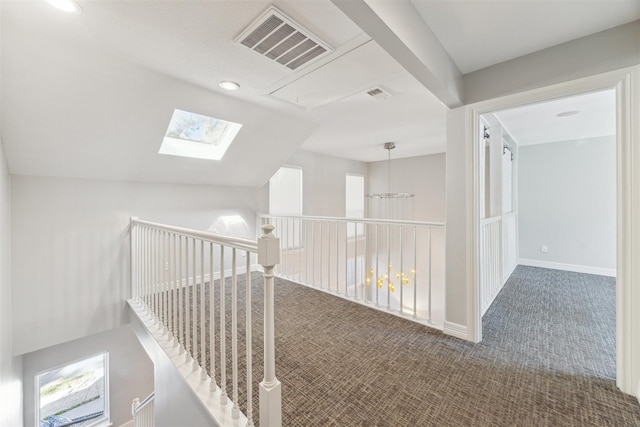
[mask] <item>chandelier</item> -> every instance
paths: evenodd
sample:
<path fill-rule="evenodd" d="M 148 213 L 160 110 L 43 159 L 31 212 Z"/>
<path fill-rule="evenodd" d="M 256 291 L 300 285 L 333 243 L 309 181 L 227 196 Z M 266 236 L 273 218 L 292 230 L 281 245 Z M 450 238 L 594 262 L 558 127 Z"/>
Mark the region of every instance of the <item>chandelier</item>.
<path fill-rule="evenodd" d="M 414 194 L 406 192 L 392 192 L 391 167 L 391 151 L 397 146 L 392 142 L 387 142 L 382 146 L 387 152 L 387 192 L 370 194 L 366 196 L 369 202 L 369 217 L 373 217 L 379 219 L 404 220 L 410 220 L 413 216 L 413 204 Z M 410 271 L 406 274 L 403 270 L 395 273 L 395 282 L 393 279 L 393 265 L 390 263 L 383 268 L 384 273 L 376 275 L 377 268 L 371 267 L 365 280 L 366 285 L 369 286 L 375 281 L 377 288 L 381 289 L 386 285 L 390 292 L 394 292 L 397 285 L 405 285 L 409 284 L 411 278 L 415 278 L 415 266 L 411 267 Z M 387 241 L 387 251 L 391 252 L 392 240 Z"/>
<path fill-rule="evenodd" d="M 373 217 L 379 219 L 385 219 L 408 220 L 413 216 L 413 203 L 414 194 L 405 192 L 392 192 L 391 169 L 391 150 L 396 148 L 395 142 L 387 142 L 382 146 L 388 152 L 387 167 L 387 192 L 370 194 L 366 196 L 369 202 L 369 217 Z"/>

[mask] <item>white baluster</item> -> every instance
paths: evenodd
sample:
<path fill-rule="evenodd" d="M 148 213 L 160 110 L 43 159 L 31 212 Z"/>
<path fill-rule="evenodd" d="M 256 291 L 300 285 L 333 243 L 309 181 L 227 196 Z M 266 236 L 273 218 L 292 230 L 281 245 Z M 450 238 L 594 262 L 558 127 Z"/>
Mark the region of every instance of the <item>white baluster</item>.
<path fill-rule="evenodd" d="M 428 297 L 429 301 L 428 312 L 428 319 L 431 320 L 432 310 L 432 231 L 431 227 L 428 227 L 428 263 L 429 267 L 428 272 Z"/>
<path fill-rule="evenodd" d="M 163 313 L 164 327 L 164 332 L 169 334 L 169 300 L 168 283 L 169 279 L 168 262 L 168 233 L 164 231 L 163 235 L 163 264 L 162 262 L 163 280 L 162 292 L 164 303 L 164 309 Z"/>
<path fill-rule="evenodd" d="M 192 271 L 193 277 L 193 281 L 191 290 L 192 300 L 191 306 L 192 314 L 192 364 L 192 369 L 196 370 L 198 366 L 198 342 L 197 323 L 198 315 L 197 308 L 198 310 L 197 279 L 197 262 L 196 241 L 195 237 L 192 241 L 193 267 Z"/>
<path fill-rule="evenodd" d="M 160 261 L 159 256 L 159 231 L 155 229 L 154 236 L 154 240 L 153 244 L 154 250 L 154 284 L 153 282 L 154 290 L 154 305 L 155 323 L 159 323 L 160 320 L 159 315 L 160 302 L 159 285 L 160 278 L 159 269 L 159 265 Z"/>
<path fill-rule="evenodd" d="M 389 284 L 391 280 L 391 236 L 390 225 L 387 225 L 387 310 L 391 309 L 390 287 Z"/>
<path fill-rule="evenodd" d="M 171 265 L 172 265 L 173 279 L 173 290 L 172 294 L 173 304 L 173 334 L 174 336 L 173 343 L 176 348 L 179 344 L 178 336 L 179 332 L 178 325 L 178 307 L 179 297 L 178 268 L 177 269 L 178 263 L 178 236 L 174 232 L 173 237 L 173 255 Z"/>
<path fill-rule="evenodd" d="M 378 308 L 379 306 L 379 292 L 378 281 L 377 283 L 379 276 L 379 260 L 378 237 L 378 224 L 376 224 L 375 226 L 376 250 L 376 254 L 375 259 L 376 257 L 375 268 L 375 275 L 376 279 L 375 286 L 375 303 Z"/>
<path fill-rule="evenodd" d="M 414 257 L 412 270 L 413 286 L 413 304 L 414 318 L 417 318 L 417 284 L 416 280 L 417 272 L 417 231 L 415 225 L 413 228 L 413 249 Z"/>
<path fill-rule="evenodd" d="M 299 259 L 298 260 L 299 266 L 298 277 L 298 281 L 303 284 L 303 258 L 302 254 L 303 248 L 303 222 L 301 218 L 298 221 L 298 255 Z"/>
<path fill-rule="evenodd" d="M 345 290 L 344 295 L 348 297 L 348 281 L 349 283 L 348 274 L 348 222 L 345 222 L 345 247 L 344 245 L 345 253 L 345 265 L 344 263 L 345 269 Z"/>
<path fill-rule="evenodd" d="M 183 274 L 183 265 L 182 261 L 183 255 L 183 247 L 182 236 L 179 236 L 178 243 L 178 248 L 177 267 L 179 280 L 178 285 L 178 338 L 179 344 L 183 346 L 183 349 L 187 347 L 185 345 L 184 334 L 184 297 Z"/>
<path fill-rule="evenodd" d="M 247 251 L 246 254 L 246 273 L 245 288 L 246 294 L 245 298 L 246 306 L 245 332 L 246 360 L 246 374 L 247 378 L 246 382 L 247 390 L 247 426 L 250 427 L 254 425 L 253 421 L 252 394 L 252 340 L 252 304 L 251 300 L 252 294 L 252 278 L 250 269 L 251 265 L 250 261 L 251 253 Z"/>
<path fill-rule="evenodd" d="M 353 291 L 353 299 L 356 300 L 358 299 L 357 273 L 357 235 L 354 231 L 353 244 L 353 252 L 354 256 L 353 261 L 352 275 Z M 354 227 L 355 232 L 355 223 L 351 223 Z"/>
<path fill-rule="evenodd" d="M 205 269 L 204 246 L 204 241 L 201 239 L 200 252 L 200 269 L 201 273 L 200 296 L 200 357 L 201 381 L 205 381 L 207 376 L 206 371 L 206 357 L 205 328 Z"/>
<path fill-rule="evenodd" d="M 210 313 L 209 313 L 210 355 L 210 391 L 214 393 L 216 389 L 215 368 L 215 347 L 216 349 L 215 340 L 215 304 L 214 271 L 214 248 L 213 243 L 210 243 L 210 276 L 209 299 Z"/>
<path fill-rule="evenodd" d="M 232 386 L 233 392 L 232 396 L 233 402 L 232 414 L 233 418 L 239 418 L 238 395 L 238 370 L 237 337 L 237 259 L 236 261 L 237 256 L 236 249 L 232 248 L 232 280 L 231 284 L 232 288 L 232 295 L 231 299 L 232 309 Z"/>
<path fill-rule="evenodd" d="M 185 236 L 185 274 L 186 278 L 184 298 L 185 306 L 184 310 L 185 312 L 185 326 L 184 324 L 185 332 L 185 362 L 188 362 L 191 356 L 191 331 L 190 333 L 191 299 L 190 294 L 191 290 L 189 286 L 190 279 L 189 276 L 189 238 Z"/>
<path fill-rule="evenodd" d="M 130 277 L 132 293 L 131 297 L 137 300 L 139 296 L 138 279 L 137 275 L 138 259 L 138 247 L 137 236 L 138 230 L 136 224 L 134 224 L 134 218 L 130 218 L 130 225 L 129 229 L 130 233 L 130 250 L 131 256 Z"/>
<path fill-rule="evenodd" d="M 369 273 L 367 267 L 370 261 L 370 251 L 368 245 L 368 234 L 369 230 L 368 225 L 362 223 L 363 227 L 363 234 L 364 244 L 363 251 L 364 249 L 363 264 L 362 263 L 363 271 L 362 269 L 363 278 L 362 276 L 363 281 L 362 285 L 363 291 L 363 302 L 371 301 L 370 288 L 366 285 L 366 281 Z M 367 298 L 367 293 L 369 294 Z"/>
<path fill-rule="evenodd" d="M 339 224 L 337 221 L 335 224 L 335 242 L 336 254 L 335 275 L 335 279 L 336 287 L 335 292 L 339 294 L 339 264 L 340 266 L 339 257 Z"/>
<path fill-rule="evenodd" d="M 225 271 L 224 254 L 225 248 L 221 244 L 220 249 L 220 302 L 220 359 L 221 381 L 220 385 L 221 391 L 220 403 L 225 406 L 227 402 L 226 381 L 226 334 L 225 303 Z"/>
<path fill-rule="evenodd" d="M 400 313 L 404 315 L 404 309 L 403 288 L 404 290 L 403 283 L 403 278 L 402 274 L 404 273 L 403 252 L 403 227 L 399 225 L 399 232 L 400 234 L 399 238 L 400 252 L 400 276 L 399 280 L 398 285 L 400 289 Z"/>
<path fill-rule="evenodd" d="M 320 246 L 319 250 L 320 254 L 319 265 L 319 284 L 321 288 L 322 288 L 324 284 L 323 281 L 323 265 L 324 243 L 324 223 L 323 221 L 319 221 L 320 230 L 319 231 L 319 236 Z"/>
<path fill-rule="evenodd" d="M 331 222 L 327 222 L 327 230 L 326 235 L 327 239 L 327 258 L 326 267 L 327 279 L 326 288 L 329 292 L 331 289 L 331 269 L 330 271 L 331 263 Z"/>

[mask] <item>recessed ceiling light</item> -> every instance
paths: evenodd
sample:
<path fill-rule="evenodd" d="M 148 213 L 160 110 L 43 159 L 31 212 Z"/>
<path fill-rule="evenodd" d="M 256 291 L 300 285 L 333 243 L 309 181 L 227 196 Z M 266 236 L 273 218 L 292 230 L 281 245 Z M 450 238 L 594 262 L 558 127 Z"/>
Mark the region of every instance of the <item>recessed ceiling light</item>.
<path fill-rule="evenodd" d="M 576 115 L 580 113 L 580 111 L 574 110 L 570 111 L 567 111 L 559 113 L 555 116 L 560 117 L 568 117 Z"/>
<path fill-rule="evenodd" d="M 241 87 L 240 86 L 238 83 L 230 81 L 221 81 L 219 84 L 220 87 L 224 89 L 232 91 L 237 90 Z"/>
<path fill-rule="evenodd" d="M 47 0 L 47 2 L 59 10 L 69 13 L 82 13 L 82 10 L 78 4 L 72 0 Z"/>

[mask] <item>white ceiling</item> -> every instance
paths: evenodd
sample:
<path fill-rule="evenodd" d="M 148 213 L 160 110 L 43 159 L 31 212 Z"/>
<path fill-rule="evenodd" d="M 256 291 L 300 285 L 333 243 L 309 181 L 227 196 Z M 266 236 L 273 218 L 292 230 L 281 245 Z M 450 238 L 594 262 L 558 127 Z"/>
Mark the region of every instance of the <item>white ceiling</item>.
<path fill-rule="evenodd" d="M 78 0 L 84 12 L 79 15 L 64 15 L 41 0 L 2 1 L 2 138 L 11 172 L 16 174 L 162 182 L 261 186 L 298 148 L 366 162 L 386 159 L 383 142 L 396 142 L 395 159 L 446 151 L 446 107 L 328 0 L 298 0 L 100 1 Z M 640 18 L 639 1 L 539 2 L 517 1 L 412 1 L 460 69 L 468 71 L 518 56 L 528 52 Z M 272 3 L 336 50 L 306 68 L 293 72 L 233 42 L 240 33 Z M 177 158 L 156 154 L 174 107 L 245 124 L 236 141 L 221 162 Z M 235 80 L 242 86 L 238 92 L 225 92 L 217 86 L 220 80 Z M 364 92 L 378 85 L 393 96 L 377 101 Z"/>
<path fill-rule="evenodd" d="M 497 112 L 494 114 L 519 146 L 583 139 L 614 135 L 616 131 L 616 106 L 615 91 L 609 90 L 553 100 Z M 577 112 L 578 114 L 562 117 L 557 115 L 566 112 Z"/>
<path fill-rule="evenodd" d="M 411 0 L 424 21 L 430 28 L 463 74 L 469 73 L 486 67 L 620 25 L 640 19 L 640 1 L 636 0 L 532 0 Z"/>

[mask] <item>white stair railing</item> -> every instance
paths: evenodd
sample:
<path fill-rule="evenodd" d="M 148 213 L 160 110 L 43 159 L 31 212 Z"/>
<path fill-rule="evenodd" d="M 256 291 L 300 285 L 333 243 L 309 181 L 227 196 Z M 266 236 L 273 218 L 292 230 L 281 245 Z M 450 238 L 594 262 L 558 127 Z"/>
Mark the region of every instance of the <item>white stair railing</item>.
<path fill-rule="evenodd" d="M 132 406 L 133 426 L 136 427 L 155 427 L 154 409 L 155 393 L 152 392 L 150 395 L 145 398 L 142 402 L 137 398 L 133 400 Z"/>
<path fill-rule="evenodd" d="M 495 298 L 502 288 L 504 283 L 503 278 L 502 229 L 502 216 L 491 217 L 493 218 L 482 219 L 480 225 L 480 285 L 482 309 L 483 316 Z"/>
<path fill-rule="evenodd" d="M 262 226 L 263 233 L 257 241 L 218 235 L 206 232 L 144 221 L 131 218 L 132 266 L 132 297 L 162 334 L 171 338 L 174 347 L 184 354 L 184 362 L 190 364 L 193 372 L 199 372 L 200 383 L 208 383 L 209 390 L 222 408 L 232 405 L 230 424 L 236 425 L 241 416 L 239 406 L 239 375 L 244 379 L 246 400 L 246 426 L 253 426 L 252 330 L 251 290 L 252 282 L 251 271 L 256 262 L 264 268 L 264 378 L 259 387 L 260 425 L 264 427 L 281 427 L 280 384 L 275 375 L 274 316 L 274 289 L 273 270 L 280 260 L 279 239 L 273 236 L 273 225 Z M 246 371 L 243 376 L 239 371 L 238 336 L 238 276 L 245 273 L 245 361 Z M 227 307 L 226 295 L 227 280 L 231 287 L 231 307 Z M 231 378 L 227 378 L 227 360 L 231 360 Z M 231 310 L 231 328 L 227 326 L 227 310 Z M 246 259 L 243 266 L 237 265 L 240 258 Z M 230 334 L 231 350 L 226 346 Z M 224 425 L 226 417 L 217 421 Z M 231 381 L 229 394 L 227 384 Z"/>
<path fill-rule="evenodd" d="M 281 241 L 281 262 L 275 271 L 278 276 L 341 296 L 360 303 L 433 326 L 441 328 L 444 308 L 444 224 L 428 222 L 326 217 L 269 215 L 261 213 L 258 217 L 258 224 L 274 224 Z M 438 314 L 437 319 L 432 316 L 436 310 Z"/>
<path fill-rule="evenodd" d="M 517 212 L 510 212 L 502 215 L 480 220 L 480 285 L 482 308 L 482 315 L 484 315 L 514 270 L 517 265 Z"/>

